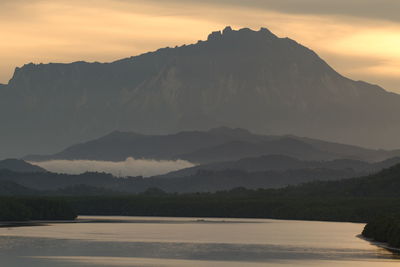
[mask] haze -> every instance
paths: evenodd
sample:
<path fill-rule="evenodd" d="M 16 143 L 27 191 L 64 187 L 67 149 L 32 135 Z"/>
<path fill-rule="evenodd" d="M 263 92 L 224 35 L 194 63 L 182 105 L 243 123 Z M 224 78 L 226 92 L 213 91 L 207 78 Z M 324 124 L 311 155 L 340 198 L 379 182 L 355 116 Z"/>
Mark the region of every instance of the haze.
<path fill-rule="evenodd" d="M 236 28 L 248 27 L 257 28 L 264 26 L 281 36 L 287 36 L 300 42 L 318 53 L 342 74 L 354 79 L 359 79 L 378 84 L 392 91 L 400 92 L 400 53 L 398 49 L 400 45 L 400 19 L 397 13 L 400 8 L 400 2 L 396 0 L 342 0 L 331 2 L 315 0 L 253 0 L 249 1 L 227 0 L 206 1 L 178 0 L 163 1 L 159 0 L 98 0 L 94 1 L 64 0 L 53 1 L 47 0 L 1 0 L 0 5 L 0 22 L 2 29 L 0 48 L 0 83 L 7 83 L 12 76 L 15 67 L 28 63 L 68 62 L 81 60 L 92 61 L 109 61 L 135 55 L 162 47 L 192 43 L 201 38 L 205 38 L 209 32 L 231 25 Z"/>
<path fill-rule="evenodd" d="M 106 172 L 118 177 L 137 176 L 143 176 L 145 177 L 163 174 L 185 168 L 193 167 L 195 165 L 185 160 L 168 161 L 164 160 L 163 161 L 127 158 L 125 161 L 116 162 L 88 160 L 54 160 L 39 162 L 30 162 L 33 164 L 41 167 L 51 172 L 69 174 L 80 174 L 86 172 Z"/>

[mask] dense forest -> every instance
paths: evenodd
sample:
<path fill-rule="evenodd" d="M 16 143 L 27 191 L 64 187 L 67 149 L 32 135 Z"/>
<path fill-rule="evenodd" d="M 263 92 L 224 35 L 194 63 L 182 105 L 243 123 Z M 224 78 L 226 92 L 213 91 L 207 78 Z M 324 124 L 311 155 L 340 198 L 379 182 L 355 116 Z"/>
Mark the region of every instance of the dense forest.
<path fill-rule="evenodd" d="M 309 220 L 366 222 L 378 216 L 393 212 L 400 212 L 400 199 L 387 199 L 340 197 L 292 197 L 276 196 L 260 191 L 250 191 L 237 189 L 229 192 L 222 192 L 214 194 L 190 194 L 182 195 L 151 193 L 132 196 L 110 196 L 70 197 L 66 199 L 80 214 L 89 215 L 120 215 L 143 216 L 202 217 L 225 217 L 248 218 L 263 218 Z"/>
<path fill-rule="evenodd" d="M 0 197 L 0 221 L 17 221 L 40 220 L 72 220 L 76 218 L 77 214 L 75 210 L 64 200 L 59 199 L 55 198 L 33 197 Z"/>
<path fill-rule="evenodd" d="M 394 248 L 400 248 L 400 216 L 382 216 L 384 217 L 377 218 L 371 221 L 366 225 L 362 234 L 364 237 L 380 242 L 385 242 L 390 246 Z"/>

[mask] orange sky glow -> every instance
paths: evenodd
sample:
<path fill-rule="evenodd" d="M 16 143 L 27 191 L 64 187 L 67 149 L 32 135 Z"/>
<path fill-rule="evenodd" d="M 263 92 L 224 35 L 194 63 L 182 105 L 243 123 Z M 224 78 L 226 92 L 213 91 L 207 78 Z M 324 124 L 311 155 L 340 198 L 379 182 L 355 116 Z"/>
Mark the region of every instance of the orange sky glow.
<path fill-rule="evenodd" d="M 106 62 L 136 55 L 163 47 L 193 43 L 206 38 L 211 31 L 220 30 L 229 25 L 235 28 L 249 27 L 255 29 L 266 27 L 279 36 L 292 38 L 315 51 L 340 73 L 353 79 L 379 84 L 388 90 L 400 93 L 400 20 L 392 19 L 389 8 L 385 17 L 385 10 L 372 11 L 365 7 L 364 13 L 353 13 L 348 10 L 341 12 L 340 6 L 321 6 L 310 11 L 299 10 L 289 5 L 293 0 L 238 1 L 219 0 L 213 1 L 163 0 L 54 0 L 1 0 L 0 5 L 0 83 L 7 83 L 12 76 L 15 67 L 28 63 L 69 62 L 82 60 Z M 389 4 L 400 5 L 398 0 L 381 0 Z M 353 1 L 355 5 L 360 0 L 350 0 L 343 3 L 343 9 Z M 315 0 L 296 0 L 311 5 Z"/>

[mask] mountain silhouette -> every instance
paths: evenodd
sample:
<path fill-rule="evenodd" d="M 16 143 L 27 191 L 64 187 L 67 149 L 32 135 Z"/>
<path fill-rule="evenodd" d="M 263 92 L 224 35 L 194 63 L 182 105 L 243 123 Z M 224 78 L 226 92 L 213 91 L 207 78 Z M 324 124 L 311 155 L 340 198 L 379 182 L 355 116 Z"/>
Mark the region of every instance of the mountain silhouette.
<path fill-rule="evenodd" d="M 164 134 L 187 130 L 202 130 L 222 126 L 248 129 L 254 132 L 272 135 L 290 134 L 364 146 L 389 148 L 400 147 L 400 96 L 386 91 L 378 86 L 359 81 L 354 81 L 339 74 L 313 51 L 288 38 L 280 38 L 264 28 L 258 31 L 247 29 L 233 30 L 229 27 L 221 31 L 212 32 L 206 40 L 195 44 L 163 49 L 109 63 L 97 63 L 77 62 L 69 64 L 29 64 L 17 69 L 8 84 L 0 87 L 0 117 L 2 124 L 0 143 L 2 148 L 1 155 L 11 156 L 32 153 L 54 153 L 71 144 L 92 139 L 116 130 L 138 132 L 148 134 Z"/>

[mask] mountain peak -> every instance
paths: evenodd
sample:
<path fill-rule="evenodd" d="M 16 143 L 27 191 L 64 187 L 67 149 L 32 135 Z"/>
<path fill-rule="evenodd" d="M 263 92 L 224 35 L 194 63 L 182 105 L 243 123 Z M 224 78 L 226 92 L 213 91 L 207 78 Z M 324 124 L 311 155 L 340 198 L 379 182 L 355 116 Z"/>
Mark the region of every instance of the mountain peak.
<path fill-rule="evenodd" d="M 249 28 L 242 28 L 238 30 L 234 30 L 231 26 L 227 26 L 221 31 L 215 31 L 210 34 L 207 39 L 209 41 L 223 39 L 221 38 L 232 36 L 242 36 L 246 38 L 247 36 L 247 38 L 251 36 L 258 36 L 270 38 L 279 38 L 269 30 L 268 29 L 263 27 L 258 31 L 253 30 Z"/>
<path fill-rule="evenodd" d="M 232 26 L 228 26 L 226 27 L 225 28 L 222 32 L 222 34 L 228 34 L 234 31 L 233 30 L 231 27 Z"/>
<path fill-rule="evenodd" d="M 265 35 L 272 35 L 276 37 L 276 35 L 274 34 L 268 29 L 264 27 L 261 27 L 259 31 L 261 33 Z"/>
<path fill-rule="evenodd" d="M 215 31 L 210 34 L 209 35 L 207 39 L 207 41 L 215 40 L 221 38 L 222 36 L 222 35 L 221 31 Z"/>

